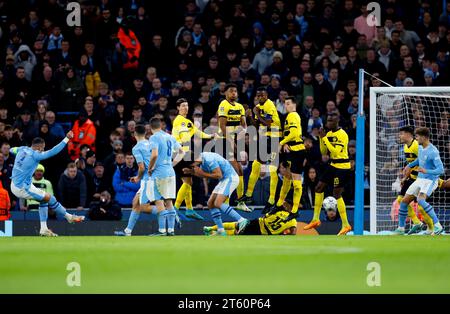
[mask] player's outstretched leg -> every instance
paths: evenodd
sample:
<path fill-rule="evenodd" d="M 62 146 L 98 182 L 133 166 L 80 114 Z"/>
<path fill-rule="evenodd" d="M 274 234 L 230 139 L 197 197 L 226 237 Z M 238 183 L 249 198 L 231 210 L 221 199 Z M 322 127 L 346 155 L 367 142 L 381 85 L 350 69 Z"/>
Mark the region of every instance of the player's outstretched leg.
<path fill-rule="evenodd" d="M 56 213 L 61 215 L 70 223 L 76 223 L 84 221 L 85 217 L 84 216 L 80 216 L 74 215 L 67 213 L 66 209 L 58 202 L 54 196 L 51 196 L 49 202 L 48 201 L 49 207 L 49 208 L 55 210 Z"/>
<path fill-rule="evenodd" d="M 43 201 L 39 203 L 39 207 L 40 227 L 39 235 L 42 236 L 50 237 L 54 237 L 58 236 L 57 234 L 53 232 L 47 227 L 48 211 L 48 203 Z"/>

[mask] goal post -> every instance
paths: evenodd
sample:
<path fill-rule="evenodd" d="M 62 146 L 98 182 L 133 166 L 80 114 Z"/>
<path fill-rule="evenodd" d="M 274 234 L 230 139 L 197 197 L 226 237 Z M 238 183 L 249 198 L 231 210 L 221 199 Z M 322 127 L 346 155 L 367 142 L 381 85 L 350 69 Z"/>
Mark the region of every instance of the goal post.
<path fill-rule="evenodd" d="M 370 157 L 370 231 L 372 235 L 384 231 L 393 231 L 398 225 L 398 210 L 396 200 L 400 188 L 401 172 L 406 163 L 403 151 L 403 144 L 399 143 L 398 138 L 399 129 L 403 126 L 410 125 L 414 127 L 428 127 L 431 132 L 431 141 L 439 150 L 446 172 L 441 178 L 448 175 L 447 171 L 450 165 L 450 133 L 449 129 L 450 109 L 450 87 L 370 87 Z M 429 201 L 435 210 L 446 231 L 449 232 L 450 212 L 449 196 L 444 191 L 436 190 Z"/>

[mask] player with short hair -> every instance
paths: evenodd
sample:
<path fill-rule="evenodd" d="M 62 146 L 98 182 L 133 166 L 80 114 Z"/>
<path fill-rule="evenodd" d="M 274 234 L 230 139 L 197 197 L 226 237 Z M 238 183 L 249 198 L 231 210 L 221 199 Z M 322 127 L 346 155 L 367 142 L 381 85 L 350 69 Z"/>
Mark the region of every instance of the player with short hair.
<path fill-rule="evenodd" d="M 278 112 L 275 105 L 268 97 L 268 93 L 266 87 L 258 87 L 256 94 L 256 99 L 258 100 L 258 104 L 254 107 L 253 111 L 256 117 L 256 121 L 259 126 L 258 141 L 257 139 L 258 146 L 257 159 L 253 161 L 251 171 L 248 182 L 247 190 L 244 196 L 237 200 L 239 202 L 243 202 L 247 204 L 251 203 L 253 201 L 252 197 L 254 188 L 260 176 L 261 168 L 263 164 L 269 166 L 270 180 L 270 195 L 264 210 L 266 213 L 275 203 L 275 197 L 278 181 L 277 168 L 274 164 L 277 158 L 278 152 L 272 152 L 271 148 L 273 143 L 278 146 L 280 134 L 281 124 Z M 265 148 L 263 152 L 261 148 Z"/>
<path fill-rule="evenodd" d="M 189 107 L 188 101 L 184 98 L 179 98 L 176 103 L 178 112 L 177 116 L 173 122 L 172 134 L 181 145 L 185 153 L 189 152 L 192 138 L 195 135 L 203 139 L 213 139 L 214 135 L 207 134 L 199 130 L 192 121 L 187 118 Z M 205 219 L 194 211 L 192 201 L 192 176 L 188 174 L 183 173 L 182 169 L 188 167 L 191 162 L 185 160 L 185 158 L 176 165 L 175 170 L 176 175 L 180 177 L 183 183 L 178 191 L 174 206 L 177 211 L 180 207 L 184 200 L 185 201 L 186 207 L 186 217 L 201 220 Z M 190 155 L 186 154 L 185 157 Z"/>
<path fill-rule="evenodd" d="M 69 214 L 63 206 L 57 201 L 55 197 L 44 191 L 35 187 L 32 183 L 32 177 L 40 161 L 48 159 L 58 154 L 73 137 L 73 132 L 69 131 L 64 139 L 57 145 L 50 150 L 44 152 L 45 146 L 45 141 L 41 138 L 37 137 L 32 140 L 31 147 L 26 146 L 10 148 L 10 152 L 16 156 L 12 172 L 11 183 L 11 192 L 18 198 L 37 200 L 39 203 L 40 230 L 39 234 L 42 236 L 53 237 L 58 235 L 47 228 L 48 208 L 54 209 L 56 213 L 62 215 L 70 223 L 82 222 L 86 217 Z"/>
<path fill-rule="evenodd" d="M 114 234 L 118 236 L 131 236 L 134 227 L 139 218 L 141 211 L 157 214 L 156 207 L 149 204 L 148 190 L 150 189 L 148 169 L 152 152 L 149 141 L 145 137 L 146 131 L 144 125 L 138 124 L 135 128 L 135 137 L 137 141 L 136 145 L 132 149 L 132 153 L 138 165 L 138 172 L 137 176 L 130 178 L 130 182 L 135 183 L 140 182 L 140 188 L 133 199 L 132 204 L 132 210 L 129 218 L 127 227 L 122 231 L 116 231 Z"/>
<path fill-rule="evenodd" d="M 221 217 L 221 211 L 229 216 L 238 223 L 237 233 L 240 233 L 248 225 L 249 221 L 238 214 L 230 205 L 226 203 L 233 192 L 237 187 L 239 183 L 239 178 L 231 163 L 218 154 L 209 152 L 204 152 L 195 157 L 193 162 L 190 168 L 184 168 L 183 173 L 194 175 L 198 177 L 216 180 L 219 180 L 208 201 L 208 207 L 213 220 L 216 224 L 218 226 L 217 235 L 226 235 L 226 234 Z"/>
<path fill-rule="evenodd" d="M 404 144 L 403 150 L 408 164 L 412 162 L 418 158 L 419 145 L 417 141 L 414 137 L 414 127 L 410 126 L 405 126 L 400 128 L 399 135 L 399 140 L 401 144 Z M 417 178 L 418 173 L 417 170 L 418 167 L 414 167 L 411 172 L 409 176 L 403 178 L 402 183 L 402 188 L 397 198 L 398 203 L 400 204 L 406 192 L 411 185 Z M 412 221 L 413 225 L 408 234 L 412 234 L 417 233 L 421 230 L 423 225 L 421 221 L 420 221 L 411 205 L 409 203 L 408 208 L 408 216 Z M 418 208 L 430 230 L 434 229 L 432 220 L 426 213 L 420 205 Z"/>
<path fill-rule="evenodd" d="M 347 218 L 346 207 L 342 195 L 344 190 L 344 186 L 349 178 L 351 166 L 348 154 L 348 143 L 349 141 L 347 133 L 339 126 L 340 119 L 338 113 L 332 113 L 327 115 L 327 127 L 330 131 L 326 132 L 322 127 L 319 131 L 320 141 L 320 150 L 323 155 L 330 154 L 330 162 L 327 167 L 315 189 L 314 217 L 310 223 L 304 227 L 304 231 L 321 225 L 319 216 L 324 198 L 324 192 L 327 185 L 333 185 L 333 197 L 336 198 L 338 210 L 342 221 L 342 227 L 338 235 L 344 235 L 352 230 Z"/>
<path fill-rule="evenodd" d="M 430 131 L 427 127 L 416 128 L 415 135 L 419 145 L 418 158 L 406 166 L 404 170 L 404 175 L 408 177 L 411 173 L 413 168 L 417 166 L 418 177 L 411 185 L 406 192 L 404 197 L 400 205 L 399 216 L 399 223 L 398 228 L 393 232 L 396 234 L 405 234 L 405 227 L 408 205 L 416 196 L 418 203 L 432 219 L 434 224 L 433 233 L 437 235 L 443 232 L 443 228 L 439 221 L 433 208 L 426 200 L 434 191 L 438 186 L 439 176 L 444 173 L 444 167 L 441 160 L 438 149 L 430 142 Z"/>
<path fill-rule="evenodd" d="M 218 108 L 219 124 L 219 136 L 221 137 L 216 144 L 216 148 L 219 146 L 225 155 L 227 160 L 229 160 L 239 177 L 239 183 L 237 189 L 237 198 L 240 199 L 244 194 L 244 183 L 242 166 L 240 164 L 237 159 L 237 140 L 241 138 L 245 133 L 247 126 L 245 116 L 245 110 L 242 104 L 237 102 L 238 96 L 238 92 L 237 85 L 230 83 L 225 86 L 225 99 L 221 101 Z M 239 203 L 237 207 L 238 208 L 242 207 L 240 206 L 245 203 Z"/>
<path fill-rule="evenodd" d="M 284 177 L 276 207 L 281 208 L 292 184 L 294 189 L 293 194 L 293 205 L 291 213 L 288 219 L 296 218 L 298 214 L 298 210 L 302 194 L 302 176 L 305 158 L 305 148 L 302 137 L 301 117 L 296 110 L 296 101 L 294 97 L 286 97 L 285 102 L 285 106 L 287 113 L 283 128 L 283 140 L 279 143 L 280 157 L 280 171 Z"/>
<path fill-rule="evenodd" d="M 296 235 L 297 229 L 297 222 L 296 218 L 288 219 L 292 208 L 292 200 L 287 199 L 283 204 L 283 209 L 275 212 L 269 212 L 258 218 L 251 220 L 246 228 L 239 233 L 237 233 L 238 222 L 231 222 L 223 223 L 224 228 L 228 235 Z M 205 235 L 215 235 L 218 229 L 217 225 L 212 226 L 205 226 L 203 229 Z"/>
<path fill-rule="evenodd" d="M 172 200 L 176 198 L 176 179 L 174 167 L 183 157 L 185 154 L 181 146 L 174 137 L 161 130 L 161 120 L 155 117 L 150 120 L 152 135 L 149 140 L 152 152 L 148 169 L 148 174 L 150 175 L 148 195 L 150 202 L 155 202 L 158 212 L 158 232 L 153 235 L 158 236 L 171 236 L 175 235 L 174 231 L 176 216 L 176 212 L 173 206 Z M 174 151 L 178 153 L 172 162 L 172 155 Z"/>

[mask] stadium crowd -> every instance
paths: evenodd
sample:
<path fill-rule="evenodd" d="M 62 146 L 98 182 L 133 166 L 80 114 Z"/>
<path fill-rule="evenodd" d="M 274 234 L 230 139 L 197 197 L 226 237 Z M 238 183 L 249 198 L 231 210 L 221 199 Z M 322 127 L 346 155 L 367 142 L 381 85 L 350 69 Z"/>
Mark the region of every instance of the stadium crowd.
<path fill-rule="evenodd" d="M 338 112 L 341 125 L 350 136 L 349 153 L 353 168 L 356 149 L 356 115 L 358 103 L 358 69 L 363 68 L 374 76 L 365 80 L 365 89 L 382 84 L 378 78 L 394 86 L 449 85 L 450 2 L 443 13 L 440 1 L 381 0 L 381 26 L 369 26 L 366 21 L 368 13 L 365 1 L 351 0 L 331 1 L 309 0 L 298 1 L 278 0 L 196 0 L 178 1 L 171 14 L 164 12 L 172 27 L 169 32 L 150 17 L 154 2 L 139 0 L 116 0 L 80 1 L 82 10 L 81 26 L 69 27 L 66 22 L 65 1 L 51 0 L 0 1 L 0 168 L 2 185 L 8 192 L 14 156 L 9 153 L 10 147 L 28 145 L 35 136 L 45 139 L 47 149 L 56 145 L 65 135 L 65 131 L 72 129 L 75 135 L 64 154 L 43 163 L 34 174 L 35 185 L 57 195 L 62 204 L 70 209 L 92 207 L 92 219 L 121 219 L 116 206 L 129 207 L 139 185 L 128 180 L 137 174 L 137 167 L 131 149 L 136 142 L 133 135 L 136 124 L 145 124 L 150 133 L 148 122 L 151 117 L 158 116 L 165 121 L 164 128 L 168 133 L 177 114 L 175 102 L 182 97 L 189 101 L 190 109 L 189 117 L 201 128 L 217 128 L 218 122 L 216 114 L 226 83 L 235 83 L 239 89 L 239 101 L 247 108 L 247 116 L 252 115 L 257 87 L 264 86 L 281 115 L 285 115 L 284 100 L 287 96 L 296 96 L 301 117 L 308 162 L 304 175 L 303 209 L 314 205 L 314 188 L 328 159 L 320 154 L 318 130 L 325 124 L 327 114 Z M 204 207 L 210 188 L 203 180 L 194 179 L 194 203 Z M 263 205 L 267 198 L 269 173 L 262 173 L 254 195 L 256 205 Z M 13 208 L 20 210 L 32 209 L 36 204 L 19 201 L 10 193 Z M 354 196 L 354 179 L 345 188 L 344 201 L 351 206 Z M 107 198 L 112 212 L 97 209 L 100 198 Z M 247 179 L 252 166 L 242 151 L 244 173 Z M 367 98 L 364 106 L 369 114 Z M 365 189 L 370 189 L 366 179 Z"/>

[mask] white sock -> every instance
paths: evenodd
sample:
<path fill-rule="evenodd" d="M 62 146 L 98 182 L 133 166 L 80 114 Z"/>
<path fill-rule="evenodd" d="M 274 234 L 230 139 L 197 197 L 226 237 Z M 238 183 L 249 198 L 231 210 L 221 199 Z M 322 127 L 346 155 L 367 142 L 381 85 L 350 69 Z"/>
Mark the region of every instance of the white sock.
<path fill-rule="evenodd" d="M 46 221 L 41 221 L 40 224 L 40 230 L 43 231 L 48 229 Z"/>
<path fill-rule="evenodd" d="M 166 233 L 166 229 L 159 229 L 157 230 L 161 233 Z"/>
<path fill-rule="evenodd" d="M 126 234 L 131 234 L 132 232 L 133 231 L 127 228 L 125 228 L 124 231 Z"/>
<path fill-rule="evenodd" d="M 442 228 L 441 224 L 440 223 L 441 222 L 439 222 L 434 225 L 440 228 Z"/>
<path fill-rule="evenodd" d="M 67 213 L 63 216 L 67 219 L 71 219 L 72 217 L 72 215 L 68 213 Z"/>
<path fill-rule="evenodd" d="M 172 233 L 174 232 L 174 229 L 169 228 L 168 227 L 167 232 Z"/>
<path fill-rule="evenodd" d="M 406 229 L 403 227 L 398 227 L 398 230 L 403 231 Z"/>

